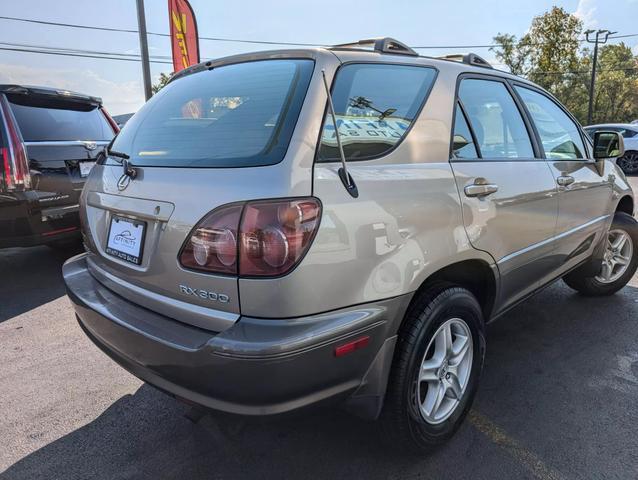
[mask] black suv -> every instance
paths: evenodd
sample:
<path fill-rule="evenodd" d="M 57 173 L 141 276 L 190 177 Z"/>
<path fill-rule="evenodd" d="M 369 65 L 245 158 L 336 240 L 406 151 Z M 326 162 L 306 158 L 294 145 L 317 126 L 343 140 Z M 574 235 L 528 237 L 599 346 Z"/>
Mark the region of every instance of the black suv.
<path fill-rule="evenodd" d="M 0 248 L 11 247 L 23 247 L 43 244 L 60 245 L 79 238 L 78 199 L 85 181 L 100 152 L 120 129 L 104 109 L 100 98 L 50 88 L 12 85 L 0 85 Z"/>

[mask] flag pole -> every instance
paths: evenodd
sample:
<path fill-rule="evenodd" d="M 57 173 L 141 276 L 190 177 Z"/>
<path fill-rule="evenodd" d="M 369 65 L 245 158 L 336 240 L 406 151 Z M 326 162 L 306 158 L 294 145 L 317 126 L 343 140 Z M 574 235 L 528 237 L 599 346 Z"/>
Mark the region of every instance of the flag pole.
<path fill-rule="evenodd" d="M 148 48 L 145 15 L 144 4 L 144 0 L 137 0 L 137 10 L 138 26 L 140 46 L 143 77 L 143 83 L 145 96 L 145 100 L 148 101 L 152 95 L 152 91 L 150 73 L 150 66 Z"/>

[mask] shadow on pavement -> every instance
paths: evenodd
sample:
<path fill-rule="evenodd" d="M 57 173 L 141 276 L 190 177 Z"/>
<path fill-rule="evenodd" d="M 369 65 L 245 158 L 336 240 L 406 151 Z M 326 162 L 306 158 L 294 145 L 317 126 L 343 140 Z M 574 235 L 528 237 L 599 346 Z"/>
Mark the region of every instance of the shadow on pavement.
<path fill-rule="evenodd" d="M 186 407 L 145 384 L 133 395 L 122 397 L 91 422 L 19 460 L 0 476 L 4 479 L 63 478 L 117 479 L 122 478 L 380 478 L 540 478 L 538 472 L 560 472 L 556 478 L 631 478 L 637 463 L 635 397 L 596 382 L 615 376 L 619 356 L 630 356 L 638 351 L 636 320 L 638 289 L 630 286 L 611 298 L 582 298 L 559 284 L 534 297 L 488 328 L 488 351 L 485 371 L 474 408 L 489 424 L 481 429 L 467 420 L 452 441 L 432 453 L 417 457 L 385 448 L 378 424 L 358 420 L 338 411 L 321 411 L 307 416 L 266 422 L 253 420 L 225 435 L 210 416 L 195 425 L 184 418 Z M 638 375 L 638 353 L 633 367 Z"/>
<path fill-rule="evenodd" d="M 79 245 L 77 247 L 57 250 L 44 246 L 29 248 L 0 249 L 0 323 L 60 297 L 65 294 L 65 290 L 61 273 L 61 267 L 66 259 L 81 252 Z"/>
<path fill-rule="evenodd" d="M 134 478 L 165 479 L 244 478 L 257 479 L 288 478 L 422 478 L 423 473 L 436 478 L 450 474 L 452 478 L 463 478 L 464 465 L 449 461 L 453 451 L 469 452 L 476 450 L 487 452 L 493 447 L 487 443 L 480 447 L 480 434 L 464 424 L 453 442 L 428 456 L 417 457 L 388 449 L 384 446 L 378 424 L 362 421 L 335 410 L 318 411 L 309 416 L 272 421 L 249 421 L 237 429 L 227 424 L 221 430 L 213 417 L 206 417 L 194 425 L 184 417 L 187 407 L 144 384 L 135 394 L 123 397 L 114 403 L 95 420 L 24 458 L 6 470 L 0 477 L 5 480 L 45 478 L 84 479 L 88 478 L 111 479 Z M 473 471 L 480 478 L 487 477 L 495 465 L 481 465 L 479 453 L 471 461 L 477 463 Z M 507 470 L 517 472 L 517 466 L 510 465 Z M 519 478 L 528 478 L 519 469 Z"/>

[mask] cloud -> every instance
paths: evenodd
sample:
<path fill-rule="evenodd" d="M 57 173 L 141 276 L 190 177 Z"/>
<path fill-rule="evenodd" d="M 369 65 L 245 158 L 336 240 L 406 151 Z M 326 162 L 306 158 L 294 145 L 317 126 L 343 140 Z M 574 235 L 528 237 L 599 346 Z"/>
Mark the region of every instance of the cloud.
<path fill-rule="evenodd" d="M 111 114 L 117 114 L 135 112 L 144 102 L 144 97 L 141 82 L 135 81 L 115 82 L 102 77 L 94 71 L 89 69 L 59 69 L 43 68 L 12 64 L 0 64 L 0 83 L 10 83 L 30 85 L 47 86 L 70 90 L 101 97 L 105 106 Z"/>
<path fill-rule="evenodd" d="M 580 19 L 583 23 L 585 29 L 597 27 L 598 26 L 598 22 L 596 18 L 596 12 L 597 8 L 595 5 L 595 0 L 579 0 L 577 7 L 574 13 L 574 15 Z"/>

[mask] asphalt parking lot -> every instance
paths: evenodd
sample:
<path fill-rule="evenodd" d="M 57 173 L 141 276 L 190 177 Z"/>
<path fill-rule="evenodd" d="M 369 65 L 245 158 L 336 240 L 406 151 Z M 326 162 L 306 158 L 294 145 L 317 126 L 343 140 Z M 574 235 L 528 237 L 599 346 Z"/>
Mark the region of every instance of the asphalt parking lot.
<path fill-rule="evenodd" d="M 488 328 L 488 348 L 484 375 L 470 417 L 450 443 L 426 456 L 416 457 L 384 449 L 376 424 L 355 419 L 337 410 L 320 411 L 308 416 L 235 425 L 224 422 L 222 429 L 210 416 L 195 425 L 184 417 L 189 408 L 144 384 L 114 364 L 85 337 L 76 323 L 62 284 L 60 266 L 70 253 L 55 253 L 46 248 L 0 250 L 0 479 L 240 478 L 444 478 L 625 479 L 638 478 L 638 276 L 620 293 L 608 298 L 590 299 L 579 296 L 558 282 L 514 310 Z"/>

